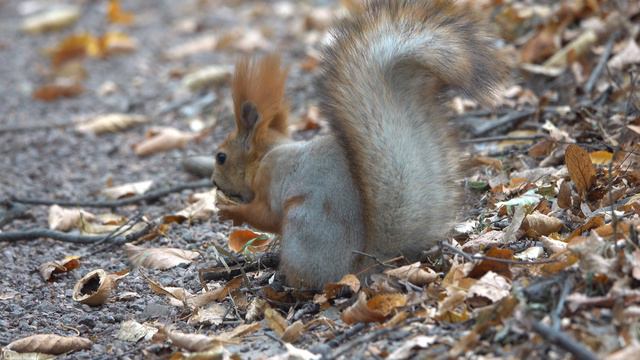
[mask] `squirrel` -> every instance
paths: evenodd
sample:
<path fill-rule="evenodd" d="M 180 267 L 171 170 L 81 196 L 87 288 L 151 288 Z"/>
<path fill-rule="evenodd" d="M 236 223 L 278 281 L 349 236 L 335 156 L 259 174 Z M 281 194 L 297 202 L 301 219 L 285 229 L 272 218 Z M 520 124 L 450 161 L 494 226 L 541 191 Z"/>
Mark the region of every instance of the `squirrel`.
<path fill-rule="evenodd" d="M 332 41 L 324 51 L 319 78 L 320 110 L 329 122 L 331 133 L 303 141 L 293 141 L 288 134 L 288 103 L 285 97 L 286 69 L 282 67 L 280 57 L 273 54 L 257 59 L 242 59 L 237 63 L 231 84 L 236 128 L 217 149 L 212 181 L 221 192 L 240 203 L 219 204 L 219 218 L 238 224 L 246 223 L 260 230 L 281 235 L 280 270 L 289 286 L 318 288 L 348 273 L 362 274 L 370 272 L 377 263 L 399 255 L 415 260 L 421 252 L 445 237 L 456 212 L 458 160 L 454 151 L 455 144 L 446 121 L 444 103 L 451 88 L 485 103 L 494 98 L 506 78 L 506 66 L 479 20 L 449 0 L 378 0 L 368 2 L 362 12 L 341 21 L 332 31 Z"/>

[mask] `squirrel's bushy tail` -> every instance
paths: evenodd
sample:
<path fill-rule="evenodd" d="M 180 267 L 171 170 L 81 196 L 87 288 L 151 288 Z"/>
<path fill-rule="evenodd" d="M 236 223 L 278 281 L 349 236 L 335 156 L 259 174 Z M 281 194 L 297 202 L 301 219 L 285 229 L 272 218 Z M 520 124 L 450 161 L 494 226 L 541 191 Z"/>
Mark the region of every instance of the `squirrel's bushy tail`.
<path fill-rule="evenodd" d="M 491 40 L 478 20 L 447 0 L 379 0 L 368 2 L 363 12 L 339 24 L 334 31 L 332 42 L 325 51 L 320 86 L 321 106 L 350 162 L 353 177 L 361 191 L 369 247 L 364 251 L 377 255 L 392 255 L 399 252 L 409 255 L 442 238 L 455 214 L 457 154 L 453 154 L 446 123 L 443 119 L 442 97 L 452 88 L 481 101 L 490 99 L 505 77 L 506 67 L 498 58 Z"/>

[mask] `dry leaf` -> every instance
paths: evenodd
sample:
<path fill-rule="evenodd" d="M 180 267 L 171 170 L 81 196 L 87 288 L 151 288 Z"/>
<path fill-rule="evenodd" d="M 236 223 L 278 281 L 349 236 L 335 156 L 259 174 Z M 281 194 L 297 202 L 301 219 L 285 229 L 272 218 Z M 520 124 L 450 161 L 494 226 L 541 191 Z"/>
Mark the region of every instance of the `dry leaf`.
<path fill-rule="evenodd" d="M 491 259 L 485 259 L 475 266 L 467 276 L 471 278 L 478 279 L 485 275 L 487 272 L 492 271 L 497 273 L 511 280 L 512 276 L 509 264 Z M 509 249 L 491 248 L 485 255 L 486 257 L 493 258 L 511 260 L 513 259 L 513 251 Z"/>
<path fill-rule="evenodd" d="M 134 50 L 136 47 L 136 42 L 127 35 L 119 32 L 107 32 L 102 36 L 96 37 L 88 33 L 73 34 L 66 38 L 55 47 L 47 50 L 49 54 L 54 67 L 59 67 L 66 62 L 75 59 L 80 59 L 88 56 L 96 58 L 105 57 L 109 55 Z"/>
<path fill-rule="evenodd" d="M 286 319 L 279 314 L 278 311 L 273 309 L 269 307 L 269 308 L 265 309 L 264 314 L 264 319 L 268 327 L 274 331 L 274 332 L 280 336 L 283 335 L 288 326 Z"/>
<path fill-rule="evenodd" d="M 205 52 L 210 52 L 214 51 L 218 43 L 218 39 L 216 35 L 205 35 L 198 38 L 186 42 L 171 48 L 165 52 L 165 56 L 169 59 L 176 60 L 192 55 Z"/>
<path fill-rule="evenodd" d="M 123 11 L 121 8 L 119 0 L 109 0 L 107 15 L 109 22 L 113 23 L 117 23 L 127 25 L 133 23 L 134 19 L 134 15 L 131 13 Z"/>
<path fill-rule="evenodd" d="M 135 195 L 141 195 L 150 189 L 153 184 L 152 180 L 138 182 L 125 184 L 117 186 L 105 188 L 100 192 L 108 198 L 113 199 L 119 199 Z"/>
<path fill-rule="evenodd" d="M 403 360 L 412 358 L 415 353 L 414 349 L 427 349 L 436 342 L 437 338 L 436 336 L 425 336 L 421 335 L 405 341 L 400 347 L 392 352 L 386 359 L 389 360 Z"/>
<path fill-rule="evenodd" d="M 237 229 L 232 231 L 229 237 L 229 242 L 228 244 L 230 249 L 237 253 L 242 253 L 245 251 L 249 251 L 253 253 L 258 252 L 266 251 L 267 247 L 271 243 L 272 239 L 269 235 L 256 233 L 252 231 L 244 229 Z"/>
<path fill-rule="evenodd" d="M 579 59 L 592 48 L 594 44 L 598 41 L 598 36 L 593 30 L 588 30 L 569 43 L 557 52 L 550 58 L 544 62 L 543 67 L 548 68 L 565 68 L 568 64 L 570 59 Z"/>
<path fill-rule="evenodd" d="M 156 327 L 149 325 L 145 324 L 141 324 L 133 320 L 129 320 L 122 323 L 120 329 L 116 335 L 116 338 L 125 341 L 133 342 L 137 342 L 144 338 L 144 339 L 148 341 L 159 331 Z"/>
<path fill-rule="evenodd" d="M 73 291 L 73 300 L 92 306 L 102 305 L 106 302 L 112 291 L 117 285 L 118 281 L 129 273 L 118 273 L 108 274 L 102 269 L 98 269 L 88 273 L 75 284 Z"/>
<path fill-rule="evenodd" d="M 221 333 L 217 336 L 222 340 L 231 341 L 231 340 L 245 336 L 257 331 L 261 328 L 261 324 L 257 322 L 249 324 L 243 324 L 230 331 Z"/>
<path fill-rule="evenodd" d="M 189 264 L 201 255 L 197 252 L 173 248 L 147 248 L 141 247 L 127 243 L 124 246 L 124 250 L 132 265 L 136 267 L 140 267 L 164 270 L 172 268 L 181 264 Z"/>
<path fill-rule="evenodd" d="M 506 278 L 490 271 L 485 274 L 474 284 L 469 288 L 469 292 L 467 294 L 467 298 L 478 297 L 482 297 L 488 299 L 490 303 L 495 303 L 503 299 L 508 296 L 511 290 L 511 283 Z"/>
<path fill-rule="evenodd" d="M 34 335 L 14 341 L 7 345 L 6 348 L 20 353 L 40 353 L 57 355 L 79 350 L 88 349 L 92 348 L 93 342 L 86 338 L 75 336 L 60 336 L 52 334 L 37 334 L 39 335 Z"/>
<path fill-rule="evenodd" d="M 231 76 L 231 70 L 229 66 L 212 65 L 188 74 L 183 78 L 183 86 L 194 92 L 199 91 L 206 88 L 210 88 L 214 86 L 224 84 Z"/>
<path fill-rule="evenodd" d="M 555 232 L 559 232 L 564 225 L 560 219 L 540 213 L 537 211 L 532 214 L 527 215 L 522 223 L 522 227 L 526 232 L 528 237 L 537 238 L 542 235 L 548 235 Z"/>
<path fill-rule="evenodd" d="M 544 248 L 540 246 L 532 246 L 515 255 L 514 257 L 519 260 L 526 261 L 530 261 L 535 260 L 541 258 L 544 254 Z"/>
<path fill-rule="evenodd" d="M 190 222 L 201 220 L 206 220 L 215 215 L 218 211 L 218 207 L 216 206 L 218 195 L 217 190 L 214 189 L 208 192 L 195 194 L 191 197 L 197 201 L 195 202 L 184 209 L 173 215 L 168 215 L 163 218 L 164 223 L 176 222 L 180 223 L 186 220 Z"/>
<path fill-rule="evenodd" d="M 590 155 L 591 160 L 594 165 L 605 165 L 609 164 L 612 160 L 614 155 L 610 152 L 606 151 L 594 151 L 596 152 L 591 152 Z"/>
<path fill-rule="evenodd" d="M 286 353 L 285 353 L 270 357 L 269 360 L 318 360 L 322 359 L 322 354 L 315 354 L 307 350 L 301 349 L 294 346 L 289 343 L 284 343 L 284 347 L 286 348 Z"/>
<path fill-rule="evenodd" d="M 213 337 L 201 334 L 192 334 L 175 331 L 173 331 L 162 326 L 159 330 L 161 333 L 166 334 L 167 338 L 176 346 L 189 351 L 196 352 L 200 352 L 221 347 L 221 341 L 215 337 Z"/>
<path fill-rule="evenodd" d="M 609 60 L 608 67 L 614 69 L 623 69 L 626 65 L 636 64 L 640 63 L 640 48 L 632 37 L 629 42 L 625 48 L 619 53 Z"/>
<path fill-rule="evenodd" d="M 572 205 L 571 188 L 568 182 L 567 181 L 563 181 L 560 187 L 557 198 L 557 203 L 559 207 L 563 209 L 567 209 L 571 207 Z"/>
<path fill-rule="evenodd" d="M 35 99 L 48 102 L 57 100 L 61 98 L 67 98 L 79 96 L 84 90 L 84 86 L 75 80 L 64 79 L 60 79 L 55 82 L 43 85 L 34 91 L 32 95 Z"/>
<path fill-rule="evenodd" d="M 360 292 L 357 301 L 343 312 L 341 316 L 342 320 L 347 324 L 351 324 L 359 322 L 382 322 L 397 308 L 406 305 L 406 295 L 397 293 L 376 295 L 371 299 L 367 301 L 366 296 L 363 292 Z"/>
<path fill-rule="evenodd" d="M 51 280 L 52 274 L 58 274 L 67 272 L 76 269 L 80 266 L 79 256 L 66 256 L 63 260 L 59 261 L 53 261 L 44 263 L 39 267 L 39 271 L 44 280 L 47 281 Z"/>
<path fill-rule="evenodd" d="M 553 239 L 546 236 L 541 236 L 539 240 L 541 241 L 545 249 L 549 252 L 555 254 L 559 253 L 566 250 L 566 243 L 562 241 L 556 240 Z"/>
<path fill-rule="evenodd" d="M 53 230 L 66 231 L 79 227 L 81 219 L 85 219 L 91 221 L 95 219 L 95 215 L 92 214 L 81 209 L 69 209 L 63 208 L 57 205 L 52 205 L 49 209 L 49 214 L 48 218 L 49 228 Z"/>
<path fill-rule="evenodd" d="M 580 195 L 584 196 L 594 183 L 596 174 L 595 168 L 591 161 L 589 153 L 576 144 L 570 144 L 565 151 L 565 161 L 569 174 L 577 189 Z"/>
<path fill-rule="evenodd" d="M 23 22 L 22 26 L 22 30 L 29 33 L 40 33 L 62 29 L 73 25 L 78 19 L 80 15 L 80 9 L 76 6 L 66 5 L 64 6 L 59 6 L 38 14 L 27 17 Z"/>
<path fill-rule="evenodd" d="M 391 276 L 407 281 L 415 285 L 420 286 L 424 286 L 435 281 L 439 277 L 437 273 L 431 269 L 427 267 L 422 268 L 420 261 L 412 264 L 400 267 L 395 269 L 385 270 L 384 273 Z"/>
<path fill-rule="evenodd" d="M 329 283 L 325 284 L 323 292 L 327 300 L 333 299 L 340 295 L 347 296 L 342 294 L 354 294 L 358 292 L 360 288 L 360 281 L 355 275 L 351 274 L 347 274 L 341 278 L 341 280 L 335 283 Z"/>
<path fill-rule="evenodd" d="M 522 63 L 535 63 L 545 59 L 556 52 L 559 47 L 561 40 L 559 34 L 560 34 L 559 30 L 562 28 L 562 24 L 558 23 L 550 23 L 539 30 L 537 34 L 525 43 L 521 50 L 520 56 Z"/>
<path fill-rule="evenodd" d="M 126 34 L 119 32 L 108 32 L 98 39 L 98 43 L 100 51 L 99 54 L 100 57 L 105 57 L 111 55 L 122 53 L 131 52 L 137 48 L 137 42 Z"/>
<path fill-rule="evenodd" d="M 184 132 L 174 128 L 164 127 L 162 128 L 156 128 L 152 129 L 147 132 L 145 140 L 135 145 L 134 146 L 134 152 L 139 156 L 146 156 L 161 152 L 184 147 L 188 142 L 196 138 L 197 134 Z"/>
<path fill-rule="evenodd" d="M 98 116 L 89 121 L 80 123 L 75 127 L 78 132 L 100 134 L 114 132 L 125 130 L 140 124 L 149 123 L 149 118 L 143 115 L 125 114 L 113 113 L 115 114 L 110 114 Z"/>
<path fill-rule="evenodd" d="M 216 303 L 212 303 L 207 306 L 202 307 L 198 307 L 188 320 L 187 323 L 192 325 L 197 324 L 203 324 L 218 325 L 222 323 L 223 319 L 228 312 L 229 311 L 226 306 Z"/>

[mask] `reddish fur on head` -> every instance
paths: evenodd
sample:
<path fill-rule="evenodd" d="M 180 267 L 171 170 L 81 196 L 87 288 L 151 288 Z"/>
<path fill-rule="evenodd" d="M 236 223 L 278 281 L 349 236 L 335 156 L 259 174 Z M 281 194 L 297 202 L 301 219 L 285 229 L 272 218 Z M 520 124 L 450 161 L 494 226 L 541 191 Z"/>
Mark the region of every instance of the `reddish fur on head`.
<path fill-rule="evenodd" d="M 218 149 L 217 153 L 225 155 L 226 159 L 223 164 L 217 161 L 212 178 L 217 187 L 227 195 L 238 198 L 244 202 L 250 202 L 254 197 L 257 189 L 254 183 L 255 174 L 261 159 L 273 146 L 286 140 L 288 133 L 288 104 L 284 96 L 287 71 L 281 67 L 281 61 L 279 55 L 271 54 L 258 60 L 245 58 L 238 60 L 232 82 L 232 95 L 234 103 L 236 130 L 229 135 Z"/>

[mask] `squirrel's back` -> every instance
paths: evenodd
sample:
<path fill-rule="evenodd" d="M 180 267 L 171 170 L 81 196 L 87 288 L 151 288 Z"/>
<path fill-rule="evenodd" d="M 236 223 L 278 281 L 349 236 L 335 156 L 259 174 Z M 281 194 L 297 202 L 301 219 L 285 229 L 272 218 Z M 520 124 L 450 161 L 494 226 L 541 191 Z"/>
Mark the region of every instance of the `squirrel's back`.
<path fill-rule="evenodd" d="M 499 60 L 491 40 L 478 20 L 447 0 L 380 0 L 368 2 L 364 11 L 334 28 L 332 43 L 325 51 L 320 86 L 321 106 L 349 162 L 352 177 L 360 190 L 367 239 L 365 252 L 379 256 L 392 256 L 397 253 L 411 256 L 442 238 L 455 215 L 457 192 L 454 182 L 457 177 L 457 157 L 444 116 L 443 99 L 449 89 L 456 89 L 481 101 L 490 99 L 505 76 L 505 65 Z"/>

